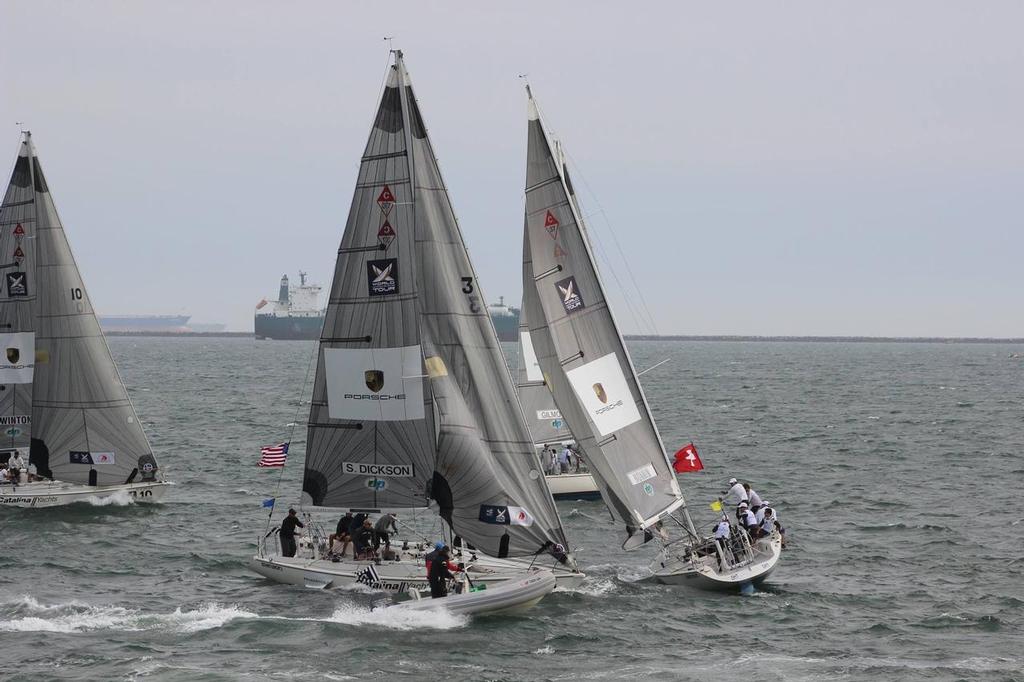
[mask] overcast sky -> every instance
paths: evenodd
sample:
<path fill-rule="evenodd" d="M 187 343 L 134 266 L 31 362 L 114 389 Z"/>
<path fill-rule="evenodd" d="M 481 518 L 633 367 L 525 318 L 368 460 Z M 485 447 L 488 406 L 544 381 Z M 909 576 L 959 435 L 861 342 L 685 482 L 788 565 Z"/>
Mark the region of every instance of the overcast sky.
<path fill-rule="evenodd" d="M 18 140 L 16 121 L 27 121 L 95 307 L 102 313 L 190 313 L 195 320 L 251 330 L 253 308 L 262 296 L 276 297 L 278 279 L 302 269 L 327 287 L 388 57 L 385 34 L 403 50 L 461 225 L 488 298 L 520 299 L 526 109 L 520 73 L 527 73 L 551 130 L 562 139 L 575 164 L 577 188 L 591 227 L 613 263 L 602 265 L 610 289 L 632 285 L 620 248 L 640 289 L 627 299 L 646 302 L 659 333 L 1024 336 L 1024 222 L 1020 203 L 1024 200 L 1024 4 L 1017 2 L 798 2 L 723 6 L 719 3 L 531 2 L 65 2 L 2 0 L 0 28 L 0 146 L 10 170 Z M 619 317 L 628 332 L 645 331 L 619 296 Z"/>

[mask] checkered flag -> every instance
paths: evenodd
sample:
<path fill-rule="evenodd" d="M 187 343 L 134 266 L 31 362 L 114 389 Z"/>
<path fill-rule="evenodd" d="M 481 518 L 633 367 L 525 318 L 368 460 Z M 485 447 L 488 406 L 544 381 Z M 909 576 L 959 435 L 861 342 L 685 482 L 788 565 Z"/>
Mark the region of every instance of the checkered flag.
<path fill-rule="evenodd" d="M 373 565 L 371 565 L 356 575 L 356 583 L 360 583 L 372 587 L 375 583 L 379 583 L 380 579 Z"/>

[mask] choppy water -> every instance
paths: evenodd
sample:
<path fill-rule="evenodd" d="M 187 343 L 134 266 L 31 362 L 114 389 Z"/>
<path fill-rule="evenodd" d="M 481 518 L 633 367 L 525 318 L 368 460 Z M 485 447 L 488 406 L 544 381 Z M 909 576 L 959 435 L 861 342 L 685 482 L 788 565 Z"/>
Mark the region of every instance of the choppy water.
<path fill-rule="evenodd" d="M 748 480 L 779 509 L 791 543 L 767 589 L 752 597 L 711 595 L 684 588 L 634 583 L 651 557 L 644 551 L 625 554 L 600 502 L 559 504 L 579 559 L 590 577 L 579 591 L 552 595 L 525 616 L 469 619 L 431 615 L 369 612 L 374 596 L 360 591 L 318 592 L 266 582 L 244 568 L 266 521 L 259 501 L 273 493 L 279 472 L 256 469 L 257 447 L 286 438 L 313 344 L 229 339 L 113 339 L 109 341 L 166 475 L 178 483 L 162 507 L 104 506 L 0 511 L 0 678 L 16 680 L 423 679 L 618 679 L 624 677 L 703 680 L 896 679 L 1024 680 L 1024 533 L 1019 502 L 1024 482 L 1024 361 L 1021 346 L 978 345 L 650 342 L 632 344 L 639 369 L 670 356 L 673 361 L 643 377 L 668 448 L 695 439 L 708 470 L 682 480 L 692 506 L 704 509 L 731 474 Z M 302 469 L 294 464 L 284 471 L 283 489 L 297 495 Z"/>

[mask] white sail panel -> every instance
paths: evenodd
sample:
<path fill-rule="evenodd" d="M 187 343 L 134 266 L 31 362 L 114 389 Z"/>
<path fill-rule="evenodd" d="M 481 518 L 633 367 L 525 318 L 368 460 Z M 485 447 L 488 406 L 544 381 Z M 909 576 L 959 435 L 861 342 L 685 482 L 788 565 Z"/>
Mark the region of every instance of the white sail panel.
<path fill-rule="evenodd" d="M 324 350 L 324 355 L 328 397 L 328 410 L 330 418 L 376 421 L 402 421 L 424 419 L 424 409 L 421 347 L 417 345 L 398 348 L 369 348 L 365 349 L 329 348 Z"/>
<path fill-rule="evenodd" d="M 543 373 L 537 360 L 536 354 L 528 331 L 520 331 L 520 360 L 526 380 L 532 382 L 539 381 L 543 381 Z"/>
<path fill-rule="evenodd" d="M 615 353 L 611 353 L 566 372 L 577 397 L 602 436 L 606 436 L 640 420 L 641 417 Z"/>
<path fill-rule="evenodd" d="M 35 332 L 16 332 L 14 333 L 0 333 L 0 384 L 32 384 L 35 362 Z"/>

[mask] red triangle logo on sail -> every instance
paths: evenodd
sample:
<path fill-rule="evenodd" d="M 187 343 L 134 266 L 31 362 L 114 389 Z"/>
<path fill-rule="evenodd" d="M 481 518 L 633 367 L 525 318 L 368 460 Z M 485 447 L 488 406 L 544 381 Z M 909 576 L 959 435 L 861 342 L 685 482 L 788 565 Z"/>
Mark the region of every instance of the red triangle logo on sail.
<path fill-rule="evenodd" d="M 554 258 L 558 259 L 562 258 L 568 254 L 562 249 L 560 245 L 556 242 L 554 250 Z"/>
<path fill-rule="evenodd" d="M 25 258 L 25 255 L 19 245 L 13 254 L 13 258 L 17 261 L 19 261 Z"/>
<path fill-rule="evenodd" d="M 377 199 L 377 202 L 386 217 L 396 202 L 396 201 L 394 196 L 388 185 L 385 185 L 382 190 Z"/>
<path fill-rule="evenodd" d="M 16 236 L 24 236 L 25 232 L 25 231 L 23 227 L 19 222 L 14 229 L 13 234 Z"/>
<path fill-rule="evenodd" d="M 378 232 L 379 243 L 386 249 L 395 238 L 397 233 L 386 219 L 384 223 L 381 227 Z"/>
<path fill-rule="evenodd" d="M 546 214 L 544 226 L 552 239 L 557 239 L 557 233 L 559 225 L 559 222 L 549 209 Z"/>

